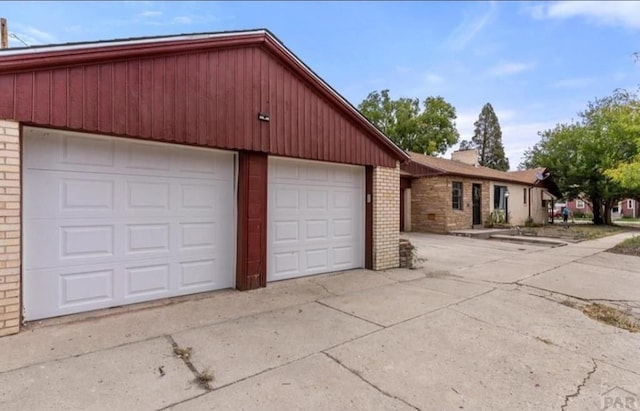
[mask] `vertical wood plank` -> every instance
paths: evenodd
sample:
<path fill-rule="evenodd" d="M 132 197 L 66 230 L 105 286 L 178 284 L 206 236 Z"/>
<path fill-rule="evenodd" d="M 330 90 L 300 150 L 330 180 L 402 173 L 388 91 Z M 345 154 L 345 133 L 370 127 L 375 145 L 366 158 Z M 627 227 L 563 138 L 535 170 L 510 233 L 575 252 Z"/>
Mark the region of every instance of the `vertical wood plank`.
<path fill-rule="evenodd" d="M 34 113 L 33 117 L 35 122 L 40 124 L 47 125 L 51 124 L 51 76 L 51 71 L 47 70 L 34 72 L 34 89 L 33 93 L 34 99 Z"/>
<path fill-rule="evenodd" d="M 15 75 L 5 75 L 0 77 L 0 90 L 3 90 L 3 98 L 0 98 L 0 117 L 6 119 L 13 119 L 15 115 L 16 90 L 15 85 Z"/>

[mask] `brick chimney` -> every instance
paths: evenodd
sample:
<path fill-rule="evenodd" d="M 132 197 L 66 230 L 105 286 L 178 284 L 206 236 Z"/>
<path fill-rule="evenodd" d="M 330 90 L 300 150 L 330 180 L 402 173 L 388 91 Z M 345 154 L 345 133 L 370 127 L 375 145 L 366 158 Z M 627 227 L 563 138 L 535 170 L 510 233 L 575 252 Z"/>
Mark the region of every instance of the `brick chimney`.
<path fill-rule="evenodd" d="M 475 166 L 478 166 L 478 153 L 477 149 L 473 148 L 473 149 L 460 150 L 454 151 L 451 155 L 451 160 L 456 161 Z"/>

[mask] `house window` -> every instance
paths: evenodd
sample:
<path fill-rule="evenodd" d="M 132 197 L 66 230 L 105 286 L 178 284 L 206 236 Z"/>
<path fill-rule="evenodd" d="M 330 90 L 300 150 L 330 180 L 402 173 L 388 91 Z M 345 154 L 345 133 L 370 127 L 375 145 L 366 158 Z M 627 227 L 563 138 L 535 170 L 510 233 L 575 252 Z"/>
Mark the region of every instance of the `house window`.
<path fill-rule="evenodd" d="M 523 203 L 526 204 L 527 204 L 527 189 L 525 188 L 523 188 Z"/>
<path fill-rule="evenodd" d="M 507 187 L 505 186 L 500 186 L 496 185 L 495 187 L 494 185 L 494 209 L 497 210 L 504 210 L 506 207 L 506 199 Z"/>
<path fill-rule="evenodd" d="M 627 200 L 627 209 L 633 209 L 634 207 L 633 200 Z"/>
<path fill-rule="evenodd" d="M 452 208 L 458 210 L 462 210 L 463 191 L 463 187 L 462 182 L 454 182 L 456 181 L 452 182 Z"/>
<path fill-rule="evenodd" d="M 579 209 L 583 209 L 585 208 L 585 204 L 583 200 L 576 200 L 576 208 Z"/>
<path fill-rule="evenodd" d="M 619 203 L 613 206 L 612 209 L 612 213 L 618 213 L 621 211 L 619 211 L 621 207 L 621 202 L 619 202 Z"/>

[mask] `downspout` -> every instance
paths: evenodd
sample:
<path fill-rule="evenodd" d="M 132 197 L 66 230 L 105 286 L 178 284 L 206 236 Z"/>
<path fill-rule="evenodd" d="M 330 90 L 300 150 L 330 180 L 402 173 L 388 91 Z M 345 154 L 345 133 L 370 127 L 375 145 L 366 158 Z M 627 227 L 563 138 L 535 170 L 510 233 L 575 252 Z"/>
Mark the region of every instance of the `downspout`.
<path fill-rule="evenodd" d="M 528 220 L 531 221 L 531 191 L 534 187 L 535 186 L 530 186 L 528 190 Z"/>

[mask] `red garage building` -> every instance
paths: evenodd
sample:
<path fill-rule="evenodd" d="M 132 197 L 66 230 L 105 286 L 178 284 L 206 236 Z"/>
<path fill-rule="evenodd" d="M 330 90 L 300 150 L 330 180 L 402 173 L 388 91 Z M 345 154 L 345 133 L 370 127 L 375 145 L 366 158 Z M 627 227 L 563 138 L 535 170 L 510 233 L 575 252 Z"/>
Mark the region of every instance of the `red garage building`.
<path fill-rule="evenodd" d="M 268 281 L 355 268 L 387 269 L 398 266 L 399 164 L 408 156 L 381 133 L 354 108 L 266 30 L 255 30 L 10 49 L 0 51 L 0 196 L 0 336 L 17 332 L 20 322 L 230 287 L 245 290 L 266 286 Z"/>

